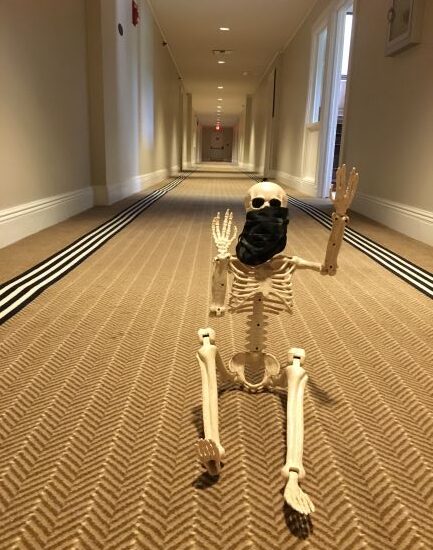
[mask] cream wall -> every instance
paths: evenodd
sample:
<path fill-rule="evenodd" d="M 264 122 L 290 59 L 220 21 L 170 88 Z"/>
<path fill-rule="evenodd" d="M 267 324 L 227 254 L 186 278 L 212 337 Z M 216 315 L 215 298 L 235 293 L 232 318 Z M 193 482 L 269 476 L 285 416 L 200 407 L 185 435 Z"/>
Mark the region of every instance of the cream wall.
<path fill-rule="evenodd" d="M 182 137 L 183 141 L 182 152 L 182 169 L 190 169 L 192 165 L 193 129 L 193 120 L 194 114 L 192 108 L 192 95 L 189 93 L 184 93 L 183 96 L 182 109 L 183 133 Z"/>
<path fill-rule="evenodd" d="M 241 119 L 241 131 L 240 150 L 239 161 L 240 167 L 246 170 L 251 171 L 255 168 L 251 158 L 252 124 L 252 95 L 247 95 L 245 99 L 245 106 L 242 112 Z"/>
<path fill-rule="evenodd" d="M 155 23 L 147 2 L 143 0 L 139 2 L 140 22 L 134 27 L 131 21 L 131 4 L 122 0 L 103 0 L 101 14 L 103 72 L 104 92 L 104 126 L 106 177 L 105 185 L 96 187 L 96 201 L 101 204 L 114 202 L 166 177 L 179 169 L 178 160 L 180 114 L 179 109 L 179 78 L 167 48 L 162 45 L 163 39 Z M 118 32 L 118 23 L 123 25 L 123 37 Z"/>
<path fill-rule="evenodd" d="M 238 136 L 237 147 L 238 151 L 237 156 L 237 160 L 240 167 L 244 167 L 244 152 L 245 136 L 246 114 L 246 108 L 244 104 L 241 114 L 239 118 L 238 129 Z"/>
<path fill-rule="evenodd" d="M 422 43 L 406 50 L 393 57 L 384 57 L 384 41 L 386 34 L 386 16 L 388 4 L 385 0 L 375 1 L 359 0 L 356 15 L 356 31 L 354 37 L 351 80 L 350 84 L 347 125 L 344 144 L 344 156 L 349 164 L 355 163 L 361 173 L 360 188 L 361 193 L 433 212 L 433 156 L 432 152 L 433 134 L 433 1 L 425 2 Z"/>
<path fill-rule="evenodd" d="M 14 213 L 18 215 L 20 205 L 31 203 L 66 193 L 78 192 L 90 186 L 89 126 L 86 69 L 86 17 L 84 0 L 57 0 L 54 7 L 52 0 L 39 0 L 35 2 L 25 2 L 13 0 L 1 0 L 0 5 L 0 170 L 2 183 L 0 187 L 0 210 L 16 206 Z"/>
<path fill-rule="evenodd" d="M 43 0 L 36 2 L 22 2 L 3 0 L 0 4 L 0 164 L 2 183 L 0 189 L 0 246 L 4 246 L 89 208 L 94 204 L 109 204 L 162 180 L 179 169 L 181 137 L 180 81 L 176 69 L 146 0 L 139 0 L 140 24 L 134 28 L 131 19 L 131 2 L 123 0 Z M 125 33 L 121 37 L 117 28 L 120 22 Z"/>
<path fill-rule="evenodd" d="M 272 108 L 272 96 L 273 72 L 271 71 L 261 82 L 257 90 L 252 99 L 252 116 L 251 133 L 250 150 L 249 154 L 250 164 L 253 164 L 252 170 L 263 175 L 267 158 L 267 152 L 270 120 Z"/>
<path fill-rule="evenodd" d="M 343 162 L 358 167 L 360 174 L 360 189 L 352 208 L 416 239 L 433 244 L 433 157 L 431 150 L 433 137 L 433 2 L 425 2 L 422 43 L 392 57 L 385 57 L 386 15 L 390 3 L 386 0 L 357 0 L 351 70 L 342 157 Z M 282 53 L 277 79 L 278 99 L 278 125 L 272 153 L 273 174 L 276 179 L 310 195 L 315 195 L 317 191 L 316 180 L 317 157 L 319 128 L 308 128 L 306 124 L 310 69 L 312 32 L 317 21 L 326 14 L 332 3 L 326 0 L 319 0 Z M 258 171 L 263 163 L 264 148 L 262 135 L 266 95 L 264 81 L 253 97 L 253 110 L 250 155 L 249 161 Z M 274 69 L 273 65 L 266 74 L 268 79 Z"/>
<path fill-rule="evenodd" d="M 311 177 L 315 170 L 314 142 L 315 132 L 306 129 L 306 115 L 308 99 L 311 51 L 311 41 L 313 25 L 329 5 L 329 0 L 319 0 L 307 17 L 283 53 L 280 59 L 277 82 L 278 90 L 278 125 L 274 145 L 274 153 L 275 171 L 278 176 L 287 183 L 296 184 L 305 192 L 311 191 Z"/>
<path fill-rule="evenodd" d="M 106 185 L 106 161 L 105 138 L 104 97 L 104 81 L 101 20 L 102 14 L 101 4 L 99 0 L 86 0 L 87 68 L 89 107 L 90 131 L 90 142 L 92 185 L 97 187 Z"/>
<path fill-rule="evenodd" d="M 286 183 L 300 182 L 311 172 L 310 167 L 305 165 L 304 148 L 305 119 L 307 106 L 311 49 L 311 36 L 313 25 L 329 5 L 329 0 L 318 0 L 286 48 L 272 63 L 252 99 L 252 116 L 250 136 L 250 146 L 246 156 L 255 171 L 262 173 L 266 163 L 271 175 L 284 179 Z M 275 118 L 271 127 L 271 121 L 273 86 L 273 73 L 277 68 Z M 272 148 L 269 142 L 272 132 Z M 247 142 L 248 136 L 246 131 L 245 141 Z M 307 150 L 310 144 L 306 143 Z"/>

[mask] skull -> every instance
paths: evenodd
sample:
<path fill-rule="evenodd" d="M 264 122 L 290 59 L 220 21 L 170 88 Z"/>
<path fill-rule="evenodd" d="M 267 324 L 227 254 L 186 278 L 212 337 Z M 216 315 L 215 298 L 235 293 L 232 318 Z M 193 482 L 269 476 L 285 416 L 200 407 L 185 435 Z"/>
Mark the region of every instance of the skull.
<path fill-rule="evenodd" d="M 279 207 L 287 207 L 287 197 L 285 192 L 278 184 L 271 182 L 265 181 L 256 184 L 249 188 L 248 193 L 244 200 L 245 208 L 247 212 L 261 209 L 268 206 Z"/>

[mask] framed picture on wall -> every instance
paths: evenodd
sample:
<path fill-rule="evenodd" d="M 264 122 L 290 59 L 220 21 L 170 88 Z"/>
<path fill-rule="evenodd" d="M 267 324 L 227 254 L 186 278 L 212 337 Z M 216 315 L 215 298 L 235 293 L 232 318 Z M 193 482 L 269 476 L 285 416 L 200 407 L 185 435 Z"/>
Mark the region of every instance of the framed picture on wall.
<path fill-rule="evenodd" d="M 389 9 L 387 13 L 388 24 L 386 46 L 385 52 L 387 56 L 393 56 L 403 50 L 420 42 L 421 40 L 423 16 L 424 4 L 424 0 L 391 0 Z"/>

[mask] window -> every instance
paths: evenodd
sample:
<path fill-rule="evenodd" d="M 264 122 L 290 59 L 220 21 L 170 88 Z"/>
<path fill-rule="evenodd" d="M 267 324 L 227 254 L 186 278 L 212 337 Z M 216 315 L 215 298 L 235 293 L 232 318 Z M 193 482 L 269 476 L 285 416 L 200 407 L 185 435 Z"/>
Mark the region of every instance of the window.
<path fill-rule="evenodd" d="M 321 113 L 323 90 L 325 58 L 326 53 L 327 27 L 321 29 L 317 36 L 315 46 L 315 69 L 313 89 L 310 122 L 315 123 L 319 122 L 321 118 Z"/>
<path fill-rule="evenodd" d="M 343 54 L 342 63 L 341 76 L 347 78 L 349 60 L 352 25 L 353 16 L 352 12 L 347 12 L 345 18 L 344 38 L 343 49 Z"/>

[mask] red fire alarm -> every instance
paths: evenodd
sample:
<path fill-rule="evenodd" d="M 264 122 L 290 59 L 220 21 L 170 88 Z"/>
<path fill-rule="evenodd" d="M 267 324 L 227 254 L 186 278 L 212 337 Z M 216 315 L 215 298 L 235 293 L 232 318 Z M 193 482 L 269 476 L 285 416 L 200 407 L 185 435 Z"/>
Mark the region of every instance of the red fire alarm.
<path fill-rule="evenodd" d="M 135 27 L 139 22 L 139 11 L 138 4 L 133 0 L 132 1 L 132 22 Z"/>

